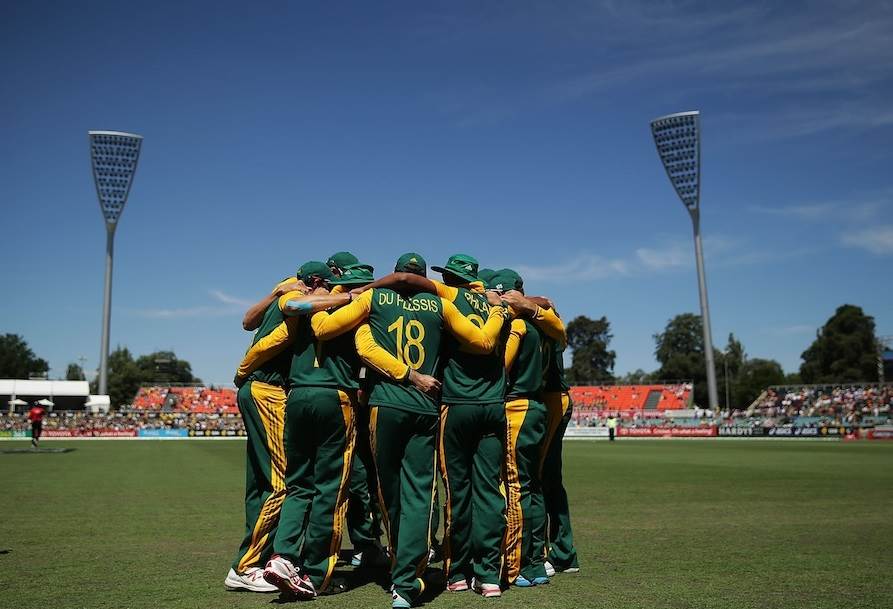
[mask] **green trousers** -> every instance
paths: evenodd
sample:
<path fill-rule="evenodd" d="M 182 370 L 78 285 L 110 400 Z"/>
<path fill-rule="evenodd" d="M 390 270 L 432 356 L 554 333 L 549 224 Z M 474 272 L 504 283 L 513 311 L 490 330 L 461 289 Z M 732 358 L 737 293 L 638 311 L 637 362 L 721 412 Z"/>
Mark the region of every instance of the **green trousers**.
<path fill-rule="evenodd" d="M 356 413 L 356 444 L 349 485 L 349 498 L 346 524 L 349 538 L 355 551 L 363 551 L 377 544 L 381 535 L 379 518 L 373 497 L 377 495 L 377 488 L 368 431 L 369 412 L 367 407 L 359 406 Z"/>
<path fill-rule="evenodd" d="M 544 446 L 541 476 L 545 508 L 548 521 L 547 536 L 547 555 L 549 560 L 558 571 L 579 566 L 576 550 L 574 546 L 567 493 L 563 485 L 562 470 L 562 454 L 563 438 L 573 412 L 573 406 L 568 393 L 544 393 L 544 401 L 547 411 L 547 428 Z"/>
<path fill-rule="evenodd" d="M 286 454 L 286 494 L 272 550 L 300 565 L 307 574 L 318 591 L 325 590 L 337 561 L 346 514 L 348 488 L 355 437 L 354 418 L 355 394 L 330 388 L 296 387 L 289 392 L 286 405 L 284 442 Z"/>
<path fill-rule="evenodd" d="M 500 403 L 491 405 L 471 404 L 456 404 L 445 406 L 441 410 L 440 466 L 445 489 L 444 569 L 449 583 L 475 578 L 482 583 L 499 584 L 502 561 L 502 543 L 505 530 L 505 499 L 502 493 L 501 472 L 503 466 L 506 424 L 504 405 Z"/>
<path fill-rule="evenodd" d="M 436 488 L 436 454 L 439 417 L 435 414 L 420 414 L 386 406 L 370 406 L 370 438 L 376 469 L 383 522 L 388 535 L 391 564 L 391 576 L 395 591 L 408 600 L 413 601 L 421 595 L 425 587 L 422 577 L 427 566 L 431 537 L 432 504 Z"/>
<path fill-rule="evenodd" d="M 238 390 L 237 401 L 247 434 L 246 453 L 245 523 L 245 534 L 231 568 L 242 574 L 251 567 L 263 567 L 270 556 L 282 505 L 285 495 L 285 456 L 283 442 L 285 399 L 284 389 L 252 380 Z"/>
<path fill-rule="evenodd" d="M 541 402 L 530 399 L 513 399 L 505 403 L 506 426 L 506 450 L 505 469 L 507 524 L 504 546 L 506 579 L 511 584 L 520 574 L 529 580 L 539 577 L 545 577 L 545 509 L 540 476 L 541 451 L 546 431 L 546 408 Z"/>

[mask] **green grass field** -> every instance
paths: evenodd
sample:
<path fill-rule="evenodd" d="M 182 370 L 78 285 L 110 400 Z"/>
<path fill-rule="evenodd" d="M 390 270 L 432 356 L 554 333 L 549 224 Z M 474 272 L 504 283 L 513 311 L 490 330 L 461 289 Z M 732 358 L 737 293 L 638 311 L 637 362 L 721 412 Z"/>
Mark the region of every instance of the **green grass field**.
<path fill-rule="evenodd" d="M 470 593 L 438 596 L 425 605 L 433 609 L 494 604 L 515 607 L 696 608 L 893 607 L 893 444 L 804 442 L 792 441 L 705 441 L 565 442 L 565 469 L 582 572 L 576 575 L 558 575 L 548 587 L 509 591 L 499 601 L 484 600 Z M 242 530 L 243 443 L 235 441 L 45 442 L 44 447 L 70 447 L 76 450 L 62 454 L 0 454 L 0 533 L 0 608 L 142 608 L 267 607 L 277 596 L 224 592 L 222 582 Z M 371 582 L 343 594 L 313 601 L 319 607 L 389 607 L 389 598 L 379 585 Z M 25 442 L 1 442 L 0 450 L 26 446 Z M 350 582 L 362 581 L 359 574 L 347 574 Z"/>

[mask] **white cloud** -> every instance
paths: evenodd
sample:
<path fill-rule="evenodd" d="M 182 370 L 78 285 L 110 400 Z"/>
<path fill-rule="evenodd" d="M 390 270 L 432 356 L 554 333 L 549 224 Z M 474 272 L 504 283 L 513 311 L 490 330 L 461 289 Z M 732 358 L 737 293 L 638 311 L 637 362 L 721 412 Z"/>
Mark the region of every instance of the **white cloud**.
<path fill-rule="evenodd" d="M 794 217 L 806 220 L 814 220 L 824 218 L 828 216 L 837 209 L 839 204 L 828 202 L 824 203 L 798 205 L 792 206 L 772 207 L 759 205 L 749 206 L 750 211 L 771 215 L 780 216 Z"/>
<path fill-rule="evenodd" d="M 797 335 L 814 334 L 817 326 L 805 324 L 797 324 L 778 328 L 773 328 L 769 330 L 769 333 L 776 335 L 784 336 Z"/>
<path fill-rule="evenodd" d="M 561 282 L 574 282 L 619 277 L 675 272 L 694 268 L 694 249 L 691 240 L 671 240 L 657 246 L 636 248 L 629 256 L 610 258 L 587 252 L 583 252 L 556 265 L 520 265 L 515 268 L 528 281 Z M 719 235 L 704 239 L 705 256 L 710 266 L 727 266 L 766 262 L 782 255 L 763 249 L 757 252 L 740 240 Z"/>
<path fill-rule="evenodd" d="M 212 317 L 240 315 L 254 303 L 230 295 L 218 289 L 208 290 L 208 293 L 216 303 L 185 307 L 155 308 L 130 310 L 135 316 L 153 319 L 176 319 L 200 317 Z"/>
<path fill-rule="evenodd" d="M 635 253 L 638 262 L 648 270 L 660 271 L 666 269 L 683 267 L 691 265 L 693 260 L 692 246 L 686 246 L 681 243 L 674 243 L 660 249 L 646 248 L 638 248 Z"/>
<path fill-rule="evenodd" d="M 888 225 L 884 226 L 877 226 L 863 229 L 847 231 L 841 235 L 841 241 L 844 245 L 861 248 L 879 255 L 889 254 L 893 254 L 893 225 Z"/>
<path fill-rule="evenodd" d="M 570 259 L 561 264 L 541 266 L 521 265 L 517 267 L 518 272 L 528 281 L 551 281 L 556 282 L 593 280 L 602 279 L 613 276 L 630 274 L 630 263 L 621 259 L 610 259 L 589 253 L 583 253 L 575 258 Z"/>
<path fill-rule="evenodd" d="M 209 293 L 216 299 L 222 303 L 225 304 L 233 305 L 245 308 L 249 307 L 255 303 L 229 295 L 220 290 L 214 290 L 210 290 Z"/>

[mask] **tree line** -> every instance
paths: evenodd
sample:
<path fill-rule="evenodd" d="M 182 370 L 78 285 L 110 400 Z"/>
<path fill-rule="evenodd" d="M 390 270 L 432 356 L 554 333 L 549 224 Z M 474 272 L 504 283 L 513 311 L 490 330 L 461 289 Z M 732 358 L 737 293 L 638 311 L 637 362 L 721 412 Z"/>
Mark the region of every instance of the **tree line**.
<path fill-rule="evenodd" d="M 129 403 L 142 384 L 201 383 L 201 379 L 193 376 L 190 362 L 177 358 L 173 351 L 159 351 L 134 358 L 128 348 L 119 346 L 109 356 L 108 392 L 113 406 Z M 45 360 L 36 356 L 22 336 L 14 334 L 0 335 L 0 378 L 24 379 L 45 377 L 49 367 Z M 85 374 L 81 366 L 75 362 L 67 365 L 65 380 L 86 380 Z M 90 393 L 97 393 L 97 380 L 90 382 Z"/>
<path fill-rule="evenodd" d="M 878 350 L 874 319 L 857 306 L 846 304 L 839 307 L 818 331 L 814 340 L 801 355 L 802 362 L 798 372 L 786 374 L 777 360 L 748 357 L 740 340 L 730 333 L 724 350 L 713 348 L 720 404 L 729 403 L 732 408 L 746 408 L 766 387 L 787 384 L 831 384 L 851 382 L 876 382 L 878 378 L 877 358 Z M 640 369 L 619 377 L 614 377 L 613 370 L 616 353 L 609 348 L 612 337 L 609 321 L 605 317 L 593 320 L 581 315 L 567 325 L 569 345 L 573 352 L 567 375 L 571 384 L 594 384 L 616 382 L 627 384 L 646 384 L 652 381 L 685 380 L 694 382 L 694 402 L 700 405 L 707 405 L 706 363 L 701 316 L 685 312 L 670 319 L 663 331 L 654 335 L 655 355 L 660 367 L 650 373 Z"/>
<path fill-rule="evenodd" d="M 740 340 L 730 333 L 724 350 L 714 349 L 720 403 L 725 405 L 726 397 L 732 407 L 745 408 L 767 387 L 780 384 L 816 383 L 877 382 L 877 342 L 874 319 L 857 306 L 846 304 L 839 307 L 817 332 L 815 339 L 803 353 L 799 372 L 787 374 L 776 360 L 748 357 Z M 704 405 L 708 404 L 704 345 L 700 315 L 684 313 L 670 319 L 663 331 L 654 335 L 656 359 L 661 366 L 650 373 L 640 369 L 621 376 L 614 376 L 616 352 L 610 348 L 613 337 L 609 320 L 604 316 L 597 319 L 579 315 L 567 324 L 568 344 L 571 350 L 570 364 L 566 371 L 570 384 L 600 384 L 605 383 L 646 384 L 652 381 L 684 380 L 694 382 L 694 403 Z M 119 346 L 109 357 L 109 395 L 113 405 L 129 403 L 141 384 L 201 383 L 192 373 L 190 363 L 169 351 L 161 351 L 134 358 L 127 348 Z M 49 363 L 35 355 L 22 337 L 14 334 L 0 335 L 0 378 L 27 378 L 46 374 Z M 65 376 L 70 380 L 85 380 L 84 372 L 78 364 L 70 363 Z M 96 393 L 95 380 L 90 390 Z"/>

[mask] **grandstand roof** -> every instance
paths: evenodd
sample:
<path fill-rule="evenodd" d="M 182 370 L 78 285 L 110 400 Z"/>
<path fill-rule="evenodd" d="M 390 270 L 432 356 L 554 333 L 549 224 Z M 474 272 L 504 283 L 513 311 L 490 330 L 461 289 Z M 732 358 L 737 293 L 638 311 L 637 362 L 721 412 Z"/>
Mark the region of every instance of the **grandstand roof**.
<path fill-rule="evenodd" d="M 39 380 L 0 379 L 0 395 L 33 396 L 51 396 L 82 397 L 86 398 L 89 394 L 89 385 L 87 381 Z"/>

